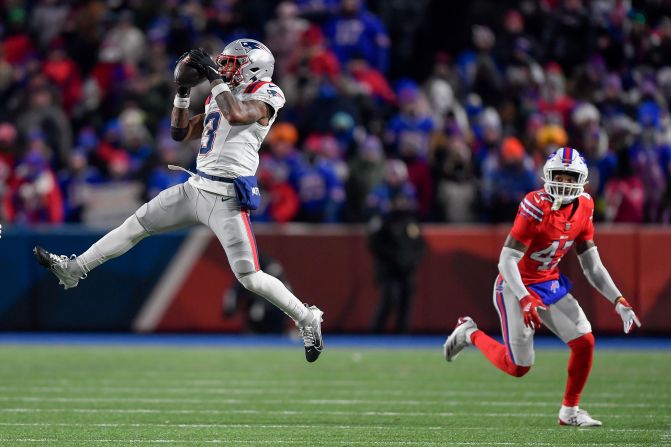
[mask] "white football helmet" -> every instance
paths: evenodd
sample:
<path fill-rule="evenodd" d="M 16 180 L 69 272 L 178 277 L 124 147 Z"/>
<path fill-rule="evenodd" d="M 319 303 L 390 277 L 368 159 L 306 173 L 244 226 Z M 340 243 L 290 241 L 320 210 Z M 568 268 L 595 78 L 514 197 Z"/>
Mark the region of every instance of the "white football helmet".
<path fill-rule="evenodd" d="M 238 39 L 228 44 L 216 59 L 217 64 L 221 67 L 219 71 L 224 80 L 232 86 L 235 86 L 259 80 L 269 80 L 272 76 L 274 69 L 275 60 L 271 52 L 265 45 L 258 41 L 253 39 L 244 38 Z"/>
<path fill-rule="evenodd" d="M 555 210 L 561 206 L 571 202 L 581 195 L 584 191 L 584 187 L 587 182 L 588 169 L 583 157 L 577 150 L 569 147 L 564 147 L 556 150 L 547 160 L 544 165 L 543 170 L 544 190 L 553 197 L 554 201 L 552 209 Z M 576 180 L 573 182 L 555 181 L 554 176 L 559 173 L 570 174 Z"/>

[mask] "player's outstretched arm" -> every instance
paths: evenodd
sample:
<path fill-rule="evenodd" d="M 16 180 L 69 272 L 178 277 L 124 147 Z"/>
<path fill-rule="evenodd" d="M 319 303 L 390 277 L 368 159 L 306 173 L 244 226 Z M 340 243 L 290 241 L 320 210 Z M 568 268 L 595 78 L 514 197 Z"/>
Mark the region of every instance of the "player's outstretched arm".
<path fill-rule="evenodd" d="M 639 327 L 642 325 L 632 308 L 616 286 L 607 270 L 601 261 L 597 248 L 592 239 L 585 241 L 581 241 L 576 244 L 576 250 L 578 254 L 578 258 L 584 274 L 590 284 L 615 305 L 615 310 L 622 319 L 624 332 L 629 333 L 633 328 L 634 323 Z"/>
<path fill-rule="evenodd" d="M 542 323 L 539 315 L 537 309 L 545 309 L 541 300 L 536 296 L 529 293 L 523 282 L 518 266 L 519 261 L 521 260 L 528 247 L 509 234 L 501 251 L 498 266 L 499 272 L 519 302 L 522 312 L 524 322 L 527 327 L 539 329 Z"/>
<path fill-rule="evenodd" d="M 258 122 L 263 125 L 267 125 L 273 113 L 272 108 L 267 104 L 259 100 L 241 101 L 232 94 L 228 86 L 221 77 L 216 64 L 204 50 L 200 49 L 196 49 L 189 52 L 189 64 L 205 75 L 210 83 L 212 93 L 212 97 L 216 102 L 225 119 L 232 125 L 243 125 Z"/>

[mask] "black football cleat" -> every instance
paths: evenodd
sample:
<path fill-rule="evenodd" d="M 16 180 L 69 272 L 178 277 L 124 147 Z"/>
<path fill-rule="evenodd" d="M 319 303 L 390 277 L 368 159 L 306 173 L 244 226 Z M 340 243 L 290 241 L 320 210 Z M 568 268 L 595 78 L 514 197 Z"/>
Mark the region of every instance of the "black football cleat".
<path fill-rule="evenodd" d="M 323 320 L 323 312 L 315 306 L 308 307 L 308 311 L 312 314 L 313 318 L 312 322 L 308 325 L 304 326 L 299 326 L 299 332 L 304 342 L 306 360 L 311 363 L 316 361 L 323 350 L 324 346 L 321 330 L 321 323 Z"/>
<path fill-rule="evenodd" d="M 77 286 L 80 279 L 86 278 L 86 275 L 80 276 L 73 275 L 70 270 L 69 267 L 70 262 L 75 262 L 76 255 L 69 257 L 65 255 L 56 255 L 51 253 L 39 246 L 35 246 L 33 252 L 39 264 L 47 269 L 55 275 L 59 280 L 59 284 L 63 285 L 65 289 L 73 288 Z"/>

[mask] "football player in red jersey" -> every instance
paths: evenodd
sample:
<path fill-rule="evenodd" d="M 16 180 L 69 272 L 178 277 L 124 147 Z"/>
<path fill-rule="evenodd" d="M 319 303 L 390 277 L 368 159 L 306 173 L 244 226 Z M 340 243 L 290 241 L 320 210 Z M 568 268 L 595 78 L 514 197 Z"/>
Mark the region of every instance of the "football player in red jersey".
<path fill-rule="evenodd" d="M 544 189 L 528 193 L 520 204 L 513 227 L 502 248 L 498 265 L 499 273 L 494 285 L 493 300 L 501 321 L 504 344 L 499 343 L 481 331 L 470 317 L 460 317 L 455 329 L 444 344 L 444 355 L 448 362 L 454 360 L 460 351 L 470 344 L 475 345 L 493 365 L 510 375 L 520 377 L 526 374 L 534 363 L 533 335 L 543 323 L 571 349 L 568 367 L 568 376 L 563 403 L 559 412 L 560 425 L 585 426 L 600 426 L 601 422 L 592 418 L 587 412 L 579 408 L 579 399 L 591 369 L 594 344 L 591 326 L 579 304 L 571 294 L 571 282 L 558 271 L 557 265 L 572 246 L 576 248 L 581 267 L 590 284 L 615 305 L 616 311 L 622 319 L 625 333 L 629 333 L 635 324 L 640 327 L 640 322 L 633 310 L 616 286 L 601 261 L 594 240 L 593 214 L 594 204 L 590 196 L 584 192 L 588 171 L 582 156 L 574 149 L 567 147 L 556 150 L 543 167 Z"/>

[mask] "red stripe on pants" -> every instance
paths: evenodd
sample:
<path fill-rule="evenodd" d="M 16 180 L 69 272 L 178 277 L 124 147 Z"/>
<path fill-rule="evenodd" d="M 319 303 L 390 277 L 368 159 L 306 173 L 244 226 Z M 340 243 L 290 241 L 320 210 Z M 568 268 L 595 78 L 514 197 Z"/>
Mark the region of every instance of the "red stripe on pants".
<path fill-rule="evenodd" d="M 254 235 L 251 226 L 248 213 L 245 211 L 241 211 L 242 219 L 246 229 L 254 259 L 254 263 L 256 271 L 260 270 L 257 248 Z"/>

